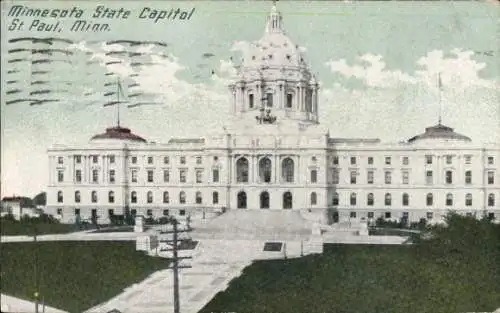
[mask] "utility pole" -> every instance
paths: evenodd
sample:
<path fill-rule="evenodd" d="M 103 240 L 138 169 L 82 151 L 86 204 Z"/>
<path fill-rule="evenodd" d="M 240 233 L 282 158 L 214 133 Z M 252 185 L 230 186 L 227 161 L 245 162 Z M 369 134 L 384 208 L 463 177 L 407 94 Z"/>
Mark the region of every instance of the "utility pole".
<path fill-rule="evenodd" d="M 173 226 L 173 230 L 171 231 L 160 232 L 160 234 L 172 234 L 173 236 L 172 240 L 166 239 L 158 241 L 161 242 L 166 243 L 172 247 L 171 249 L 169 248 L 160 249 L 161 252 L 168 251 L 172 251 L 172 266 L 170 267 L 173 271 L 174 291 L 174 313 L 180 313 L 180 307 L 179 284 L 179 268 L 191 268 L 191 266 L 185 265 L 179 265 L 179 260 L 185 259 L 189 259 L 192 257 L 178 257 L 178 250 L 179 246 L 182 242 L 182 240 L 179 240 L 178 235 L 181 232 L 186 232 L 190 230 L 179 230 L 178 227 L 179 222 L 172 216 L 168 222 Z"/>
<path fill-rule="evenodd" d="M 39 307 L 38 299 L 39 295 L 38 288 L 39 288 L 38 275 L 38 251 L 37 236 L 37 232 L 36 223 L 34 226 L 34 270 L 35 290 L 34 294 L 35 298 L 35 313 L 38 313 Z"/>

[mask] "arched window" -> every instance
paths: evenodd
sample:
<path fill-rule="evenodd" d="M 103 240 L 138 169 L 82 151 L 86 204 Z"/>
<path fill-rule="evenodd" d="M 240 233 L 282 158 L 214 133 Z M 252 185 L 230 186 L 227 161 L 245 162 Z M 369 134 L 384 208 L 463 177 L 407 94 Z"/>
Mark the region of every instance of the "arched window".
<path fill-rule="evenodd" d="M 450 193 L 449 192 L 446 196 L 446 206 L 452 206 L 453 204 L 453 195 Z"/>
<path fill-rule="evenodd" d="M 403 193 L 402 198 L 402 205 L 404 206 L 408 206 L 409 204 L 409 195 L 407 193 Z"/>
<path fill-rule="evenodd" d="M 237 196 L 237 208 L 242 209 L 248 208 L 247 207 L 247 196 L 245 192 L 244 191 L 240 191 Z"/>
<path fill-rule="evenodd" d="M 131 194 L 131 203 L 137 203 L 137 193 L 136 191 L 132 191 Z"/>
<path fill-rule="evenodd" d="M 80 203 L 81 199 L 80 191 L 75 191 L 74 198 L 75 196 L 75 203 Z"/>
<path fill-rule="evenodd" d="M 385 204 L 386 206 L 390 206 L 392 203 L 392 198 L 390 193 L 386 193 L 385 196 Z"/>
<path fill-rule="evenodd" d="M 218 204 L 219 202 L 219 196 L 218 192 L 214 191 L 212 194 L 212 201 L 213 199 L 212 203 L 214 204 Z"/>
<path fill-rule="evenodd" d="M 113 191 L 109 191 L 108 196 L 108 202 L 110 203 L 114 203 L 114 193 Z"/>
<path fill-rule="evenodd" d="M 196 192 L 195 198 L 196 204 L 202 204 L 202 193 L 198 191 L 199 192 Z"/>
<path fill-rule="evenodd" d="M 356 193 L 351 193 L 350 198 L 350 204 L 351 206 L 355 206 L 357 201 L 355 200 L 357 200 L 357 196 Z"/>
<path fill-rule="evenodd" d="M 339 195 L 336 191 L 333 195 L 332 200 L 332 205 L 334 206 L 338 206 L 339 204 Z"/>
<path fill-rule="evenodd" d="M 432 206 L 433 204 L 433 195 L 432 193 L 428 193 L 426 196 L 426 205 L 428 206 Z"/>
<path fill-rule="evenodd" d="M 259 161 L 259 175 L 261 182 L 265 182 L 267 183 L 271 182 L 271 178 L 272 166 L 271 160 L 269 158 L 265 157 Z"/>
<path fill-rule="evenodd" d="M 169 203 L 169 193 L 168 191 L 164 191 L 163 196 L 163 203 Z"/>
<path fill-rule="evenodd" d="M 286 182 L 293 182 L 294 180 L 294 161 L 290 158 L 285 158 L 282 162 L 282 180 Z"/>
<path fill-rule="evenodd" d="M 249 163 L 247 159 L 243 157 L 237 160 L 236 164 L 237 170 L 236 168 L 237 178 L 237 182 L 248 182 L 249 172 Z"/>
<path fill-rule="evenodd" d="M 491 192 L 488 196 L 488 206 L 493 207 L 495 204 L 495 195 L 492 193 Z"/>
<path fill-rule="evenodd" d="M 147 194 L 147 203 L 152 203 L 153 201 L 153 195 L 152 191 L 148 191 Z"/>
<path fill-rule="evenodd" d="M 312 192 L 310 195 L 310 201 L 311 205 L 316 205 L 317 203 L 317 196 L 316 192 Z"/>
<path fill-rule="evenodd" d="M 292 208 L 293 202 L 292 193 L 290 192 L 285 192 L 283 195 L 283 208 L 286 209 L 290 209 Z"/>
<path fill-rule="evenodd" d="M 185 204 L 186 202 L 186 196 L 185 192 L 181 191 L 179 194 L 179 203 L 181 204 Z"/>
<path fill-rule="evenodd" d="M 59 203 L 63 203 L 63 193 L 62 191 L 58 191 L 57 196 L 57 202 Z"/>
<path fill-rule="evenodd" d="M 369 193 L 367 196 L 367 205 L 369 206 L 373 206 L 374 204 L 374 195 L 373 193 Z"/>
<path fill-rule="evenodd" d="M 468 193 L 467 195 L 466 193 L 465 201 L 465 205 L 468 206 L 472 206 L 472 194 Z"/>
<path fill-rule="evenodd" d="M 96 191 L 92 191 L 91 194 L 91 199 L 92 203 L 97 203 L 98 201 L 97 193 Z"/>
<path fill-rule="evenodd" d="M 263 209 L 268 209 L 270 205 L 270 197 L 268 192 L 266 191 L 265 191 L 260 194 L 260 208 Z"/>

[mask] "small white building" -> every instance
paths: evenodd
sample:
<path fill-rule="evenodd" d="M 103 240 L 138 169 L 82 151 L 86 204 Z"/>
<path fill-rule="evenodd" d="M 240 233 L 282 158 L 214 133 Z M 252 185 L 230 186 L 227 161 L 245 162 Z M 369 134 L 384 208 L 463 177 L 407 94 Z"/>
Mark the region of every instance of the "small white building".
<path fill-rule="evenodd" d="M 229 86 L 233 120 L 220 131 L 212 131 L 202 138 L 174 138 L 163 144 L 150 142 L 121 126 L 108 128 L 106 132 L 92 137 L 90 142 L 75 146 L 55 145 L 48 150 L 50 175 L 47 193 L 47 213 L 60 216 L 64 222 L 73 222 L 78 214 L 83 219 L 99 216 L 99 222 L 105 223 L 110 215 L 132 214 L 158 217 L 166 215 L 189 215 L 202 218 L 219 210 L 299 210 L 306 219 L 327 223 L 376 218 L 439 221 L 448 210 L 499 218 L 500 177 L 499 170 L 500 148 L 498 144 L 478 145 L 469 138 L 440 123 L 426 128 L 422 134 L 398 143 L 384 143 L 375 138 L 345 139 L 329 132 L 327 126 L 319 123 L 318 83 L 298 48 L 284 32 L 281 14 L 273 7 L 268 19 L 264 36 L 254 44 L 249 55 L 238 68 L 238 79 Z"/>
<path fill-rule="evenodd" d="M 19 220 L 22 216 L 37 217 L 39 216 L 40 210 L 35 208 L 24 205 L 24 199 L 21 197 L 14 196 L 12 197 L 5 197 L 2 199 L 1 212 L 2 217 L 9 214 L 13 215 L 15 219 Z"/>

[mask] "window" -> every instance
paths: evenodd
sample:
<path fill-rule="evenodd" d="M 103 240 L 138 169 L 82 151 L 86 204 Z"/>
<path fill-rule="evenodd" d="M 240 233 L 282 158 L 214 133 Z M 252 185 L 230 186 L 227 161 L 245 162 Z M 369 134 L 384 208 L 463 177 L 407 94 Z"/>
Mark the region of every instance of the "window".
<path fill-rule="evenodd" d="M 150 183 L 154 182 L 154 171 L 152 170 L 148 170 L 147 173 L 147 182 Z"/>
<path fill-rule="evenodd" d="M 115 170 L 110 170 L 109 173 L 109 182 L 111 183 L 115 183 Z"/>
<path fill-rule="evenodd" d="M 237 160 L 236 165 L 237 178 L 237 182 L 248 182 L 249 174 L 249 163 L 247 159 L 243 157 Z"/>
<path fill-rule="evenodd" d="M 186 183 L 187 170 L 185 169 L 180 169 L 179 172 L 179 181 L 182 183 Z"/>
<path fill-rule="evenodd" d="M 487 174 L 487 180 L 488 184 L 492 185 L 493 183 L 494 185 L 494 172 L 492 171 L 488 171 Z"/>
<path fill-rule="evenodd" d="M 109 162 L 112 164 L 116 163 L 115 162 L 115 156 L 114 155 L 110 155 L 109 158 Z"/>
<path fill-rule="evenodd" d="M 132 164 L 136 164 L 137 162 L 137 157 L 136 156 L 132 156 L 131 161 Z"/>
<path fill-rule="evenodd" d="M 488 161 L 488 165 L 494 165 L 494 158 L 493 156 L 489 156 L 487 160 L 488 160 L 487 163 Z"/>
<path fill-rule="evenodd" d="M 93 155 L 92 158 L 92 162 L 95 163 L 93 164 L 98 163 L 98 156 L 97 155 Z"/>
<path fill-rule="evenodd" d="M 82 181 L 82 171 L 80 170 L 76 170 L 75 173 L 75 180 L 77 183 L 81 183 Z"/>
<path fill-rule="evenodd" d="M 357 215 L 356 212 L 350 212 L 350 218 L 356 218 Z"/>
<path fill-rule="evenodd" d="M 169 156 L 164 156 L 163 161 L 164 164 L 169 164 L 170 163 L 170 159 Z"/>
<path fill-rule="evenodd" d="M 432 156 L 433 155 L 427 155 L 425 156 L 426 162 L 426 164 L 432 164 L 433 159 Z"/>
<path fill-rule="evenodd" d="M 203 170 L 196 170 L 196 183 L 202 183 L 203 179 Z"/>
<path fill-rule="evenodd" d="M 334 165 L 338 165 L 339 163 L 339 157 L 338 156 L 334 156 L 333 159 L 333 163 Z"/>
<path fill-rule="evenodd" d="M 168 191 L 164 191 L 163 194 L 163 203 L 169 203 L 169 193 Z"/>
<path fill-rule="evenodd" d="M 148 191 L 147 194 L 147 203 L 153 203 L 153 193 L 150 191 Z"/>
<path fill-rule="evenodd" d="M 132 191 L 131 194 L 131 203 L 137 203 L 137 193 L 136 191 Z"/>
<path fill-rule="evenodd" d="M 332 205 L 334 206 L 338 206 L 339 204 L 339 195 L 336 191 L 333 195 L 332 200 Z"/>
<path fill-rule="evenodd" d="M 64 163 L 63 160 L 64 160 L 63 157 L 58 157 L 58 164 L 63 164 Z"/>
<path fill-rule="evenodd" d="M 247 206 L 247 197 L 245 192 L 241 191 L 240 191 L 237 196 L 237 208 L 240 209 L 245 209 Z"/>
<path fill-rule="evenodd" d="M 450 193 L 449 192 L 446 196 L 446 206 L 452 206 L 453 204 L 453 195 Z"/>
<path fill-rule="evenodd" d="M 114 203 L 114 193 L 113 191 L 109 191 L 108 196 L 108 202 L 110 203 Z"/>
<path fill-rule="evenodd" d="M 426 218 L 429 220 L 433 219 L 433 212 L 427 212 L 426 214 Z"/>
<path fill-rule="evenodd" d="M 212 181 L 215 182 L 219 182 L 219 169 L 216 168 L 212 170 Z"/>
<path fill-rule="evenodd" d="M 135 209 L 133 209 L 130 211 L 132 216 L 135 217 L 137 214 L 137 210 Z"/>
<path fill-rule="evenodd" d="M 493 207 L 495 204 L 495 195 L 492 193 L 491 192 L 488 196 L 488 205 L 489 207 Z"/>
<path fill-rule="evenodd" d="M 390 193 L 386 193 L 385 196 L 384 204 L 387 206 L 391 206 L 392 202 L 392 198 Z"/>
<path fill-rule="evenodd" d="M 356 193 L 351 193 L 350 198 L 350 204 L 351 206 L 355 206 L 357 201 L 356 202 L 357 198 Z"/>
<path fill-rule="evenodd" d="M 114 216 L 114 210 L 113 209 L 109 209 L 108 211 L 108 215 L 109 217 Z"/>
<path fill-rule="evenodd" d="M 374 161 L 373 157 L 368 157 L 368 163 L 369 165 L 373 165 Z"/>
<path fill-rule="evenodd" d="M 81 155 L 75 155 L 75 162 L 78 164 L 82 163 L 81 162 Z"/>
<path fill-rule="evenodd" d="M 465 164 L 471 164 L 471 162 L 472 156 L 470 155 L 465 155 L 464 158 Z"/>
<path fill-rule="evenodd" d="M 385 164 L 387 165 L 391 165 L 391 157 L 385 157 Z"/>
<path fill-rule="evenodd" d="M 79 203 L 81 202 L 81 198 L 80 191 L 75 191 L 74 197 L 75 203 Z"/>
<path fill-rule="evenodd" d="M 268 192 L 266 191 L 265 191 L 260 194 L 260 208 L 263 209 L 269 209 L 270 205 L 270 197 Z"/>
<path fill-rule="evenodd" d="M 466 193 L 465 201 L 465 205 L 468 206 L 472 206 L 472 194 L 468 193 L 467 195 Z"/>
<path fill-rule="evenodd" d="M 433 172 L 431 171 L 426 171 L 426 184 L 433 184 Z"/>
<path fill-rule="evenodd" d="M 402 158 L 402 164 L 405 165 L 409 165 L 409 157 L 406 157 L 406 156 Z"/>
<path fill-rule="evenodd" d="M 186 157 L 185 156 L 181 156 L 180 159 L 180 163 L 182 164 L 186 164 Z"/>
<path fill-rule="evenodd" d="M 403 171 L 402 174 L 402 184 L 409 184 L 409 172 L 407 171 Z"/>
<path fill-rule="evenodd" d="M 131 182 L 132 182 L 136 183 L 137 181 L 137 170 L 133 169 L 132 171 L 131 169 Z"/>
<path fill-rule="evenodd" d="M 202 164 L 202 157 L 201 156 L 197 156 L 196 159 L 196 164 Z"/>
<path fill-rule="evenodd" d="M 469 170 L 465 172 L 465 184 L 471 184 L 472 182 L 472 171 Z"/>
<path fill-rule="evenodd" d="M 311 205 L 316 205 L 317 203 L 317 194 L 314 192 L 312 192 L 310 196 L 310 201 Z"/>
<path fill-rule="evenodd" d="M 452 164 L 452 155 L 446 155 L 446 164 Z"/>
<path fill-rule="evenodd" d="M 402 205 L 404 206 L 408 206 L 409 204 L 409 195 L 407 193 L 403 193 L 402 198 Z"/>
<path fill-rule="evenodd" d="M 356 165 L 356 157 L 351 157 L 350 160 L 350 164 L 352 165 Z"/>
<path fill-rule="evenodd" d="M 57 196 L 57 202 L 59 203 L 63 203 L 63 193 L 62 191 L 58 191 Z"/>
<path fill-rule="evenodd" d="M 148 217 L 149 216 L 152 216 L 153 214 L 152 209 L 147 209 L 146 213 Z"/>
<path fill-rule="evenodd" d="M 283 208 L 286 209 L 291 209 L 293 205 L 293 201 L 292 194 L 291 192 L 285 192 L 283 195 Z"/>
<path fill-rule="evenodd" d="M 169 214 L 169 210 L 168 209 L 164 209 L 163 212 L 163 216 L 168 216 Z"/>
<path fill-rule="evenodd" d="M 311 158 L 311 162 L 315 163 L 317 161 L 317 157 L 316 156 L 312 156 Z"/>
<path fill-rule="evenodd" d="M 391 212 L 385 212 L 385 217 L 386 219 L 390 219 L 391 217 Z"/>
<path fill-rule="evenodd" d="M 433 204 L 433 195 L 432 193 L 428 193 L 426 196 L 426 205 L 428 206 L 432 206 Z"/>
<path fill-rule="evenodd" d="M 58 173 L 58 182 L 63 182 L 64 180 L 64 172 L 63 170 L 59 170 Z"/>
<path fill-rule="evenodd" d="M 57 210 L 57 215 L 62 215 L 62 210 L 63 209 L 59 208 Z"/>
<path fill-rule="evenodd" d="M 181 216 L 185 216 L 186 212 L 184 209 L 180 209 L 182 210 L 179 210 L 179 215 Z"/>
<path fill-rule="evenodd" d="M 202 204 L 202 193 L 200 192 L 196 192 L 195 198 L 196 204 Z"/>
<path fill-rule="evenodd" d="M 185 204 L 186 200 L 186 196 L 185 192 L 181 191 L 179 195 L 179 203 L 181 204 Z"/>
<path fill-rule="evenodd" d="M 374 204 L 374 195 L 373 193 L 369 193 L 367 196 L 367 205 L 369 206 L 373 206 Z"/>
<path fill-rule="evenodd" d="M 373 184 L 374 182 L 374 171 L 370 170 L 367 173 L 367 183 L 369 184 Z"/>
<path fill-rule="evenodd" d="M 338 170 L 334 170 L 333 173 L 332 183 L 335 184 L 339 184 L 339 172 Z"/>
<path fill-rule="evenodd" d="M 310 175 L 311 183 L 317 183 L 317 170 L 311 170 Z"/>
<path fill-rule="evenodd" d="M 96 191 L 92 191 L 91 194 L 91 201 L 92 203 L 96 203 L 98 202 L 98 198 L 97 193 Z"/>
<path fill-rule="evenodd" d="M 391 184 L 392 180 L 392 173 L 389 171 L 385 171 L 384 178 L 385 184 Z"/>
<path fill-rule="evenodd" d="M 282 162 L 282 180 L 285 182 L 293 182 L 294 180 L 294 161 L 290 158 L 285 158 Z"/>
<path fill-rule="evenodd" d="M 273 108 L 273 94 L 271 93 L 267 93 L 266 96 L 267 107 L 271 108 L 272 106 Z"/>
<path fill-rule="evenodd" d="M 369 219 L 373 219 L 374 217 L 374 212 L 368 212 L 367 216 Z"/>
<path fill-rule="evenodd" d="M 92 171 L 92 182 L 94 183 L 98 183 L 99 177 L 98 172 L 99 171 L 95 169 L 93 170 Z"/>
<path fill-rule="evenodd" d="M 350 171 L 350 183 L 352 184 L 356 184 L 357 180 L 357 172 L 355 171 Z"/>
<path fill-rule="evenodd" d="M 445 180 L 446 184 L 451 184 L 453 183 L 452 174 L 453 174 L 452 171 L 446 171 L 445 174 Z"/>
<path fill-rule="evenodd" d="M 74 212 L 75 216 L 79 216 L 80 214 L 80 209 L 76 208 L 75 210 L 74 208 Z"/>
<path fill-rule="evenodd" d="M 292 108 L 293 95 L 291 94 L 287 94 L 287 97 L 286 108 Z"/>
<path fill-rule="evenodd" d="M 494 220 L 495 218 L 495 213 L 493 212 L 489 212 L 488 215 L 488 219 L 490 220 Z"/>
<path fill-rule="evenodd" d="M 218 160 L 218 156 L 214 156 L 213 159 L 214 162 L 217 162 Z"/>
<path fill-rule="evenodd" d="M 214 204 L 218 204 L 219 202 L 219 196 L 218 192 L 213 192 L 212 195 L 212 203 Z"/>
<path fill-rule="evenodd" d="M 249 94 L 249 107 L 251 110 L 254 106 L 254 96 L 253 94 Z"/>
<path fill-rule="evenodd" d="M 271 172 L 272 170 L 271 161 L 269 158 L 265 157 L 259 161 L 259 173 L 260 181 L 263 182 L 267 183 L 271 182 L 271 177 L 272 173 Z"/>
<path fill-rule="evenodd" d="M 147 163 L 149 164 L 153 164 L 153 158 L 154 157 L 150 156 L 147 158 Z"/>
<path fill-rule="evenodd" d="M 164 182 L 169 182 L 170 180 L 170 171 L 168 170 L 164 170 L 163 173 L 163 178 Z"/>

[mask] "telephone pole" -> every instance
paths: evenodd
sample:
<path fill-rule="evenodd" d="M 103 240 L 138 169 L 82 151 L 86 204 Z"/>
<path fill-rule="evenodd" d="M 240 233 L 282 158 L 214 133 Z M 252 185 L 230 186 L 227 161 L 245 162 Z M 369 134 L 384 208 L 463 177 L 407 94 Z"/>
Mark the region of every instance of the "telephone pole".
<path fill-rule="evenodd" d="M 186 259 L 191 259 L 191 257 L 179 257 L 178 254 L 179 246 L 183 241 L 178 239 L 178 234 L 183 232 L 187 232 L 189 229 L 181 230 L 178 229 L 179 222 L 173 217 L 171 217 L 168 224 L 170 224 L 174 227 L 172 231 L 163 231 L 159 234 L 172 234 L 172 240 L 167 239 L 159 240 L 159 242 L 166 243 L 172 248 L 159 249 L 163 252 L 166 251 L 172 251 L 172 266 L 170 267 L 173 271 L 173 275 L 174 291 L 173 295 L 174 297 L 174 313 L 180 313 L 180 307 L 179 284 L 179 268 L 191 268 L 191 266 L 185 265 L 179 265 L 179 260 Z"/>

